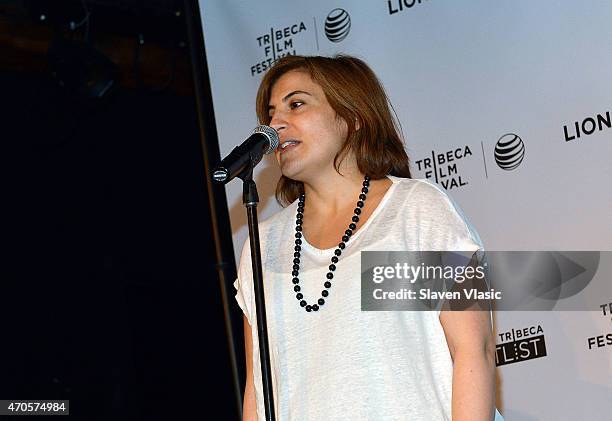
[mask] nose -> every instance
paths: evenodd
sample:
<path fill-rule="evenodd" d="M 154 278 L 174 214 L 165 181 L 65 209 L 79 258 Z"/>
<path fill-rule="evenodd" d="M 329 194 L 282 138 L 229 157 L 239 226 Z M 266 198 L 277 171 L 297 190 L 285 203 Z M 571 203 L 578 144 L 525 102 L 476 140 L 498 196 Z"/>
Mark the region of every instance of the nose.
<path fill-rule="evenodd" d="M 288 124 L 280 112 L 275 112 L 272 117 L 270 121 L 269 126 L 273 128 L 280 134 L 281 130 L 285 130 L 287 128 Z"/>

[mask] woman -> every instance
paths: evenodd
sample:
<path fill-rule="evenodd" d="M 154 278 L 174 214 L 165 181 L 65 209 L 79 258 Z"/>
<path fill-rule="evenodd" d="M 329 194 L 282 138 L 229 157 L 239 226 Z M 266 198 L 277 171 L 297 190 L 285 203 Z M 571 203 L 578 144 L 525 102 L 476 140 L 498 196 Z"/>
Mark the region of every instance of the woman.
<path fill-rule="evenodd" d="M 257 113 L 260 123 L 269 125 L 278 131 L 281 143 L 275 153 L 282 175 L 277 187 L 277 198 L 286 208 L 260 224 L 261 247 L 276 415 L 278 420 L 447 420 L 491 421 L 494 417 L 495 347 L 491 331 L 490 316 L 488 312 L 412 311 L 365 312 L 360 307 L 360 250 L 481 250 L 478 236 L 449 197 L 432 184 L 410 178 L 408 159 L 381 84 L 368 66 L 357 58 L 342 55 L 333 58 L 289 56 L 278 61 L 262 80 L 257 97 Z M 244 401 L 244 421 L 265 420 L 249 244 L 245 243 L 240 264 L 235 296 L 244 313 L 247 373 Z"/>

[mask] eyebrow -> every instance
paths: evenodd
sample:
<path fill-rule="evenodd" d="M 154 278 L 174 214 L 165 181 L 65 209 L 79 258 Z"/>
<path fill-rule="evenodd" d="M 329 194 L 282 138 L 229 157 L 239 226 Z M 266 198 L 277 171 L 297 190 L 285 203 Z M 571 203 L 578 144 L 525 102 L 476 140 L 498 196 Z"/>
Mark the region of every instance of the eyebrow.
<path fill-rule="evenodd" d="M 313 96 L 308 92 L 300 90 L 296 90 L 291 92 L 284 97 L 283 96 L 282 102 L 286 102 L 288 99 L 294 95 L 299 94 L 304 94 L 309 96 Z M 268 111 L 275 109 L 275 107 L 271 105 L 268 106 Z"/>

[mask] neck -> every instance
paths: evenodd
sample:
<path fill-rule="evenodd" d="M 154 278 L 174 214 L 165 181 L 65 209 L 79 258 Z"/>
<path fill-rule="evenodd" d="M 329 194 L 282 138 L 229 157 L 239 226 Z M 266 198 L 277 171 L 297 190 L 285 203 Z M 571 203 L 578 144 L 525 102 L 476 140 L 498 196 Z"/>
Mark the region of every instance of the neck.
<path fill-rule="evenodd" d="M 334 169 L 333 173 L 329 173 L 322 177 L 304 183 L 304 190 L 307 198 L 305 206 L 309 209 L 308 213 L 318 215 L 333 215 L 343 211 L 348 207 L 354 207 L 358 196 L 361 191 L 364 175 L 360 173 L 356 167 L 351 168 L 340 168 L 341 175 Z"/>

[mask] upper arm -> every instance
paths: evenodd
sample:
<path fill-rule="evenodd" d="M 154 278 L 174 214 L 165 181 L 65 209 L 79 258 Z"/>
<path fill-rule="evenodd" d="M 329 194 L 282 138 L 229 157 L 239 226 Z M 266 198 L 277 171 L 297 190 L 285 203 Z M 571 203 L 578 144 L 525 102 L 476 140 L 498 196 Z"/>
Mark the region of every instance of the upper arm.
<path fill-rule="evenodd" d="M 495 345 L 492 331 L 490 315 L 489 311 L 475 310 L 468 310 L 458 311 L 442 310 L 439 317 L 444 331 L 451 355 L 454 361 L 457 352 L 468 353 L 474 355 L 482 353 L 490 355 L 495 355 Z"/>
<path fill-rule="evenodd" d="M 245 349 L 246 365 L 246 369 L 247 379 L 250 375 L 252 377 L 252 347 L 253 349 L 252 332 L 251 327 L 247 318 L 244 314 L 243 316 L 244 324 L 244 333 Z"/>
<path fill-rule="evenodd" d="M 246 380 L 243 403 L 243 421 L 256 421 L 257 419 L 256 401 L 255 397 L 254 382 L 252 358 L 253 346 L 251 327 L 246 316 L 243 316 L 244 324 L 245 353 L 246 359 Z"/>

